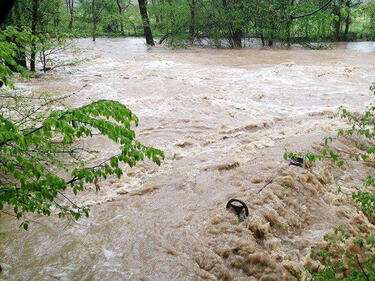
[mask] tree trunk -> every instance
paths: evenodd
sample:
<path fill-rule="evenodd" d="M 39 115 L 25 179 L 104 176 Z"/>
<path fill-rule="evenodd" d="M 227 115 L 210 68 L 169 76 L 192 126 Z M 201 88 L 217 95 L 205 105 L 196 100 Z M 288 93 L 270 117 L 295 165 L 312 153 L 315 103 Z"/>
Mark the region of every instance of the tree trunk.
<path fill-rule="evenodd" d="M 244 29 L 240 27 L 238 27 L 238 24 L 234 25 L 233 26 L 232 22 L 227 22 L 229 32 L 228 35 L 231 46 L 232 47 L 238 48 L 242 48 L 242 39 L 244 35 Z M 240 9 L 242 12 L 243 8 L 243 4 L 242 4 L 238 7 L 229 6 L 227 0 L 222 0 L 222 4 L 224 9 L 228 9 L 230 11 L 236 9 Z M 231 3 L 230 0 L 229 3 Z"/>
<path fill-rule="evenodd" d="M 93 24 L 92 31 L 92 39 L 95 43 L 96 37 L 96 13 L 95 4 L 95 0 L 92 0 L 91 4 L 92 20 Z"/>
<path fill-rule="evenodd" d="M 17 56 L 16 60 L 17 64 L 23 66 L 21 67 L 27 68 L 26 54 L 24 46 L 20 45 L 22 44 L 16 42 L 17 48 L 18 48 L 17 52 Z M 20 33 L 22 31 L 21 18 L 22 8 L 19 1 L 15 3 L 14 11 L 15 11 L 17 22 L 18 22 L 17 29 Z"/>
<path fill-rule="evenodd" d="M 335 40 L 339 41 L 338 40 L 340 39 L 341 21 L 342 20 L 341 15 L 341 6 L 343 2 L 343 0 L 340 0 L 338 4 L 334 7 L 333 13 L 337 18 L 337 19 L 334 24 L 334 28 L 335 32 L 334 37 L 335 35 Z"/>
<path fill-rule="evenodd" d="M 275 23 L 273 22 L 271 22 L 271 26 L 272 32 L 269 37 L 268 42 L 268 46 L 271 47 L 274 45 L 274 34 L 275 28 L 276 30 Z"/>
<path fill-rule="evenodd" d="M 350 12 L 349 12 L 346 18 L 345 23 L 345 34 L 346 36 L 349 32 L 350 24 Z M 350 3 L 351 1 L 350 0 L 346 2 L 346 8 L 347 6 L 350 10 Z"/>
<path fill-rule="evenodd" d="M 125 36 L 124 25 L 123 20 L 121 17 L 120 24 L 120 32 L 122 36 Z"/>
<path fill-rule="evenodd" d="M 155 20 L 157 25 L 159 26 L 159 22 L 160 23 L 158 11 L 156 11 L 155 14 Z M 154 1 L 156 0 L 152 0 L 152 5 L 154 6 L 156 2 Z"/>
<path fill-rule="evenodd" d="M 31 31 L 33 35 L 36 35 L 36 30 L 38 18 L 39 0 L 33 0 L 32 13 L 32 22 Z M 32 40 L 31 49 L 30 68 L 31 71 L 35 72 L 35 68 L 36 50 L 36 43 L 34 39 Z"/>
<path fill-rule="evenodd" d="M 233 43 L 234 47 L 238 48 L 242 48 L 242 43 L 243 31 L 239 29 L 236 29 L 234 32 L 232 38 L 233 36 Z"/>
<path fill-rule="evenodd" d="M 70 16 L 69 23 L 69 30 L 72 30 L 74 21 L 74 0 L 67 0 L 67 5 Z"/>
<path fill-rule="evenodd" d="M 24 50 L 23 46 L 21 46 L 17 44 L 18 49 L 17 54 L 17 56 L 16 63 L 25 68 L 27 68 L 26 54 Z"/>
<path fill-rule="evenodd" d="M 118 7 L 120 18 L 120 31 L 122 36 L 125 36 L 124 27 L 123 16 L 122 18 L 123 7 L 122 7 L 120 2 L 118 1 L 120 0 L 116 0 L 116 2 Z"/>
<path fill-rule="evenodd" d="M 43 41 L 42 40 L 41 45 L 42 45 L 40 53 L 40 59 L 42 63 L 43 67 L 43 71 L 46 72 L 47 70 L 46 66 L 47 62 L 45 50 L 45 42 Z"/>
<path fill-rule="evenodd" d="M 190 18 L 191 20 L 189 28 L 189 32 L 191 40 L 194 41 L 195 35 L 195 0 L 190 0 L 192 1 L 188 1 L 190 9 Z"/>
<path fill-rule="evenodd" d="M 15 0 L 11 0 L 7 1 L 2 0 L 1 4 L 0 13 L 0 23 L 3 23 L 6 18 L 12 7 L 15 2 Z"/>
<path fill-rule="evenodd" d="M 287 23 L 287 41 L 286 39 L 287 43 L 287 46 L 290 47 L 291 45 L 291 27 L 292 23 L 293 22 L 289 21 Z"/>
<path fill-rule="evenodd" d="M 349 14 L 346 19 L 345 24 L 345 34 L 346 36 L 349 32 L 350 24 L 350 14 Z"/>
<path fill-rule="evenodd" d="M 339 18 L 335 23 L 335 39 L 338 40 L 340 39 L 340 35 L 341 23 L 341 16 L 339 15 L 338 14 Z"/>
<path fill-rule="evenodd" d="M 287 23 L 287 44 L 289 48 L 291 45 L 291 35 L 293 22 L 292 20 L 288 20 Z M 295 4 L 295 0 L 291 0 L 290 3 L 291 9 Z"/>
<path fill-rule="evenodd" d="M 260 36 L 261 38 L 263 48 L 265 45 L 265 40 L 263 32 L 262 32 Z"/>
<path fill-rule="evenodd" d="M 154 42 L 152 32 L 150 26 L 149 19 L 148 17 L 146 4 L 145 0 L 138 0 L 139 8 L 142 19 L 143 24 L 144 34 L 146 41 L 148 45 L 154 46 Z"/>
<path fill-rule="evenodd" d="M 69 22 L 69 28 L 68 26 L 69 30 L 72 30 L 73 26 L 73 16 L 71 15 Z"/>
<path fill-rule="evenodd" d="M 163 22 L 164 18 L 163 14 L 162 12 L 159 16 L 159 21 L 162 22 Z M 163 5 L 164 4 L 164 0 L 159 0 L 159 5 Z"/>
<path fill-rule="evenodd" d="M 54 24 L 56 28 L 60 25 L 60 1 L 56 2 L 56 13 L 54 15 Z"/>

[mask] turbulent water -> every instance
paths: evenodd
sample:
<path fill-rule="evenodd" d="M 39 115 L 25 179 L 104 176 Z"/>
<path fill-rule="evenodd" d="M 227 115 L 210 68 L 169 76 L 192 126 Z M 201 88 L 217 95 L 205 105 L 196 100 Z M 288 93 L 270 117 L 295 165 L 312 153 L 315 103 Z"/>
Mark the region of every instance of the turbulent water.
<path fill-rule="evenodd" d="M 56 94 L 78 92 L 71 102 L 78 105 L 99 99 L 114 99 L 126 104 L 141 120 L 136 134 L 143 143 L 165 150 L 166 158 L 160 168 L 147 161 L 132 169 L 128 168 L 122 180 L 112 179 L 101 183 L 101 192 L 87 191 L 77 196 L 77 202 L 91 204 L 91 216 L 76 223 L 50 218 L 35 218 L 28 232 L 21 230 L 14 218 L 1 214 L 0 219 L 0 232 L 6 232 L 0 239 L 0 263 L 3 270 L 0 275 L 3 280 L 295 280 L 299 269 L 318 266 L 309 254 L 311 246 L 321 243 L 323 235 L 339 224 L 352 226 L 352 233 L 372 231 L 373 227 L 351 202 L 335 192 L 335 182 L 354 185 L 356 181 L 350 176 L 357 166 L 348 166 L 340 171 L 327 164 L 314 166 L 312 171 L 288 165 L 282 158 L 284 151 L 314 149 L 324 136 L 332 134 L 346 124 L 335 116 L 340 104 L 358 112 L 372 101 L 368 88 L 375 79 L 375 43 L 340 44 L 329 50 L 316 51 L 300 49 L 251 49 L 235 50 L 203 49 L 169 50 L 161 48 L 147 49 L 141 39 L 102 39 L 94 43 L 87 39 L 77 41 L 78 50 L 66 52 L 65 58 L 90 58 L 75 66 L 60 68 L 27 82 L 20 82 L 19 86 L 50 90 Z M 243 222 L 224 208 L 230 198 L 240 198 L 248 204 L 251 215 Z M 89 145 L 109 155 L 113 152 L 113 144 L 100 140 Z M 274 180 L 262 192 L 258 192 L 270 179 Z M 346 144 L 338 143 L 342 150 L 348 148 Z M 355 173 L 361 177 L 364 169 Z"/>

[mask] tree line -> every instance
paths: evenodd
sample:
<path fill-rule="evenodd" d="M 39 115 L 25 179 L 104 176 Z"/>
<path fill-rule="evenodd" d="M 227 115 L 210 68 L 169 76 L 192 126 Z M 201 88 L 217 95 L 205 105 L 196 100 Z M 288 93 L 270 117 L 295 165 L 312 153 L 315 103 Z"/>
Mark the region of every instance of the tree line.
<path fill-rule="evenodd" d="M 258 38 L 265 45 L 272 46 L 276 40 L 288 44 L 296 42 L 331 40 L 373 40 L 375 36 L 375 1 L 363 0 L 166 0 L 140 0 L 136 2 L 128 0 L 17 0 L 3 26 L 13 25 L 20 29 L 28 27 L 34 36 L 38 36 L 47 34 L 51 37 L 56 37 L 62 33 L 68 33 L 78 37 L 84 37 L 91 36 L 95 42 L 97 36 L 139 36 L 144 35 L 148 44 L 154 45 L 154 37 L 158 37 L 160 43 L 166 41 L 170 43 L 187 42 L 198 42 L 208 39 L 214 44 L 219 46 L 224 43 L 232 47 L 244 47 L 245 39 L 252 38 Z M 31 64 L 34 65 L 34 52 L 32 52 Z M 30 46 L 35 50 L 37 46 Z"/>

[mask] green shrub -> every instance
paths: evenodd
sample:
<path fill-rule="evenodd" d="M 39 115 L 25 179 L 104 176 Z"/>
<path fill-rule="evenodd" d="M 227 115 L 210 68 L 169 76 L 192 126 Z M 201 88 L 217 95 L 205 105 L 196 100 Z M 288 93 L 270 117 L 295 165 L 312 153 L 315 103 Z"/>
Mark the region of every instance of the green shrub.
<path fill-rule="evenodd" d="M 44 94 L 26 94 L 8 87 L 1 87 L 0 95 L 0 210 L 12 208 L 17 219 L 23 219 L 21 225 L 27 230 L 29 222 L 25 217 L 25 213 L 35 213 L 49 216 L 53 213 L 61 217 L 69 215 L 77 220 L 83 215 L 89 216 L 89 209 L 85 206 L 80 206 L 74 203 L 64 192 L 69 188 L 76 194 L 90 184 L 98 188 L 100 179 L 105 179 L 111 175 L 122 176 L 123 163 L 133 167 L 137 162 L 148 158 L 159 166 L 164 156 L 163 151 L 143 145 L 137 140 L 132 125 L 138 126 L 138 118 L 124 105 L 116 101 L 100 100 L 78 108 L 70 108 L 63 103 L 69 96 L 54 98 Z M 9 28 L 4 32 L 0 34 L 0 79 L 5 85 L 14 87 L 10 79 L 14 70 L 24 72 L 23 68 L 16 63 L 16 44 L 7 42 L 9 35 L 17 32 L 13 29 Z M 83 141 L 99 134 L 112 142 L 115 153 L 110 157 L 91 164 L 87 159 L 93 154 L 83 147 Z"/>
<path fill-rule="evenodd" d="M 312 255 L 321 262 L 325 267 L 318 272 L 311 272 L 312 280 L 326 281 L 333 280 L 375 280 L 375 234 L 361 234 L 355 237 L 344 231 L 341 227 L 337 227 L 334 231 L 334 235 L 327 235 L 323 238 L 328 243 L 326 249 L 313 249 Z M 318 160 L 320 161 L 327 160 L 334 162 L 338 167 L 342 167 L 346 161 L 373 161 L 375 154 L 375 106 L 371 105 L 367 109 L 363 114 L 356 114 L 351 112 L 344 108 L 339 109 L 341 118 L 345 118 L 352 125 L 347 129 L 340 129 L 335 137 L 327 137 L 324 141 L 324 148 L 318 153 L 313 153 L 309 152 L 304 155 L 305 159 L 312 163 Z M 369 186 L 375 185 L 375 179 L 374 175 L 368 175 L 362 187 L 356 187 L 356 191 L 352 192 L 351 197 L 354 202 L 358 204 L 362 211 L 372 224 L 375 222 L 375 194 L 369 190 Z M 361 152 L 349 153 L 338 152 L 329 148 L 329 143 L 340 138 L 349 138 L 355 141 L 356 147 L 360 148 Z M 285 152 L 284 159 L 301 157 L 302 153 Z M 375 84 L 369 88 L 375 95 Z"/>

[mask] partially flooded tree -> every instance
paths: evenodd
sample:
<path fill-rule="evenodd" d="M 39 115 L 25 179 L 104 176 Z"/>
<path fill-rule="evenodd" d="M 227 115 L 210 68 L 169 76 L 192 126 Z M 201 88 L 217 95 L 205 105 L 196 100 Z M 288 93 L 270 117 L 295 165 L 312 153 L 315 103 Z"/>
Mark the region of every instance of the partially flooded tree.
<path fill-rule="evenodd" d="M 125 36 L 124 26 L 124 22 L 123 13 L 131 4 L 131 2 L 124 2 L 120 0 L 116 0 L 116 2 L 118 9 L 120 20 L 120 29 L 121 35 Z"/>
<path fill-rule="evenodd" d="M 39 4 L 39 0 L 34 0 L 32 6 L 32 16 L 31 31 L 34 36 L 37 34 L 37 28 L 38 20 Z M 36 49 L 36 45 L 35 36 L 34 38 L 31 45 L 31 50 L 30 65 L 30 69 L 31 71 L 35 71 L 35 67 Z"/>
<path fill-rule="evenodd" d="M 74 0 L 66 0 L 66 3 L 67 9 L 69 13 L 70 18 L 69 19 L 69 24 L 68 26 L 69 30 L 72 30 L 74 21 Z"/>
<path fill-rule="evenodd" d="M 145 39 L 147 44 L 153 46 L 154 44 L 153 36 L 152 33 L 151 29 L 148 15 L 147 10 L 146 1 L 144 0 L 138 0 L 139 8 L 143 26 Z"/>
<path fill-rule="evenodd" d="M 97 23 L 97 19 L 96 4 L 95 6 L 96 0 L 91 0 L 91 8 L 92 24 L 92 40 L 95 41 L 96 39 L 96 33 Z"/>
<path fill-rule="evenodd" d="M 190 10 L 190 21 L 189 31 L 191 40 L 193 41 L 195 37 L 195 14 L 196 4 L 196 0 L 187 0 Z"/>

